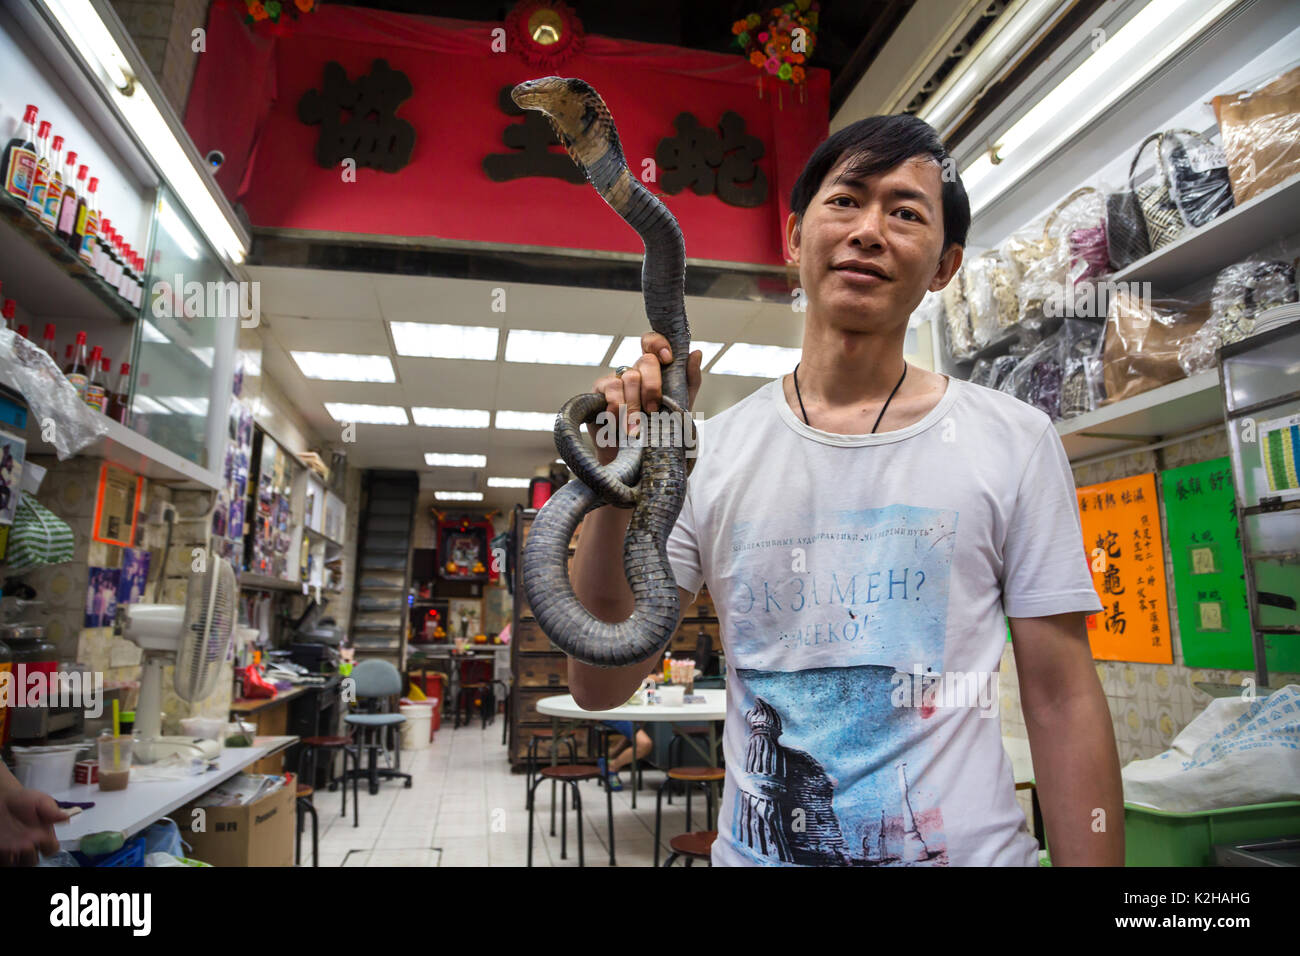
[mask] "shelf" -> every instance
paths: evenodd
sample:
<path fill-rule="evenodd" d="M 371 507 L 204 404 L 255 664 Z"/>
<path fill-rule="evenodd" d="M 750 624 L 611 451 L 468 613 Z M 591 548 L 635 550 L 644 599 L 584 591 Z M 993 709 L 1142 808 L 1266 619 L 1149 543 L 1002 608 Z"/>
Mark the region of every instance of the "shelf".
<path fill-rule="evenodd" d="M 108 432 L 78 452 L 77 457 L 104 459 L 152 480 L 183 486 L 217 490 L 225 486 L 219 473 L 201 467 L 105 416 Z M 33 413 L 28 415 L 27 454 L 56 455 L 54 445 L 42 440 L 40 424 Z"/>
<path fill-rule="evenodd" d="M 1215 368 L 1055 424 L 1070 461 L 1116 451 L 1142 451 L 1142 445 L 1224 422 L 1219 375 Z"/>
<path fill-rule="evenodd" d="M 249 572 L 241 572 L 238 577 L 240 587 L 255 590 L 270 590 L 303 593 L 304 582 L 297 582 Z"/>
<path fill-rule="evenodd" d="M 1259 250 L 1267 241 L 1295 233 L 1300 215 L 1300 174 L 1261 194 L 1201 227 L 1187 230 L 1176 240 L 1114 274 L 1102 277 L 1107 282 L 1149 282 L 1159 290 L 1171 292 L 1207 277 Z"/>
<path fill-rule="evenodd" d="M 343 548 L 342 543 L 331 538 L 324 534 L 304 525 L 304 530 L 308 535 L 336 548 Z"/>
<path fill-rule="evenodd" d="M 77 316 L 89 318 L 108 317 L 125 323 L 136 322 L 139 312 L 118 295 L 116 291 L 55 236 L 25 211 L 25 207 L 6 194 L 0 193 L 0 219 L 7 228 L 0 228 L 0 260 L 5 261 L 5 295 L 25 304 L 31 313 L 42 316 Z"/>

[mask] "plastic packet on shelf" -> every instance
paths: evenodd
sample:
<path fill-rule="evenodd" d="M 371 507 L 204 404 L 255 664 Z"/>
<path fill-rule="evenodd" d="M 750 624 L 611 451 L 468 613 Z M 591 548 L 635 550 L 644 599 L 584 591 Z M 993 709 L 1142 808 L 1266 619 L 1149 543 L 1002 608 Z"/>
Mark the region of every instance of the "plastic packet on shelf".
<path fill-rule="evenodd" d="M 1300 172 L 1300 61 L 1295 61 L 1285 71 L 1267 76 L 1241 90 L 1215 96 L 1211 102 L 1222 136 L 1224 153 L 1235 203 L 1239 206 Z"/>
<path fill-rule="evenodd" d="M 22 394 L 41 433 L 49 438 L 60 461 L 70 457 L 109 431 L 108 417 L 85 403 L 48 354 L 28 340 L 7 329 L 0 329 L 0 379 Z"/>
<path fill-rule="evenodd" d="M 1185 374 L 1189 375 L 1212 368 L 1217 362 L 1217 351 L 1221 346 L 1239 341 L 1253 334 L 1257 315 L 1276 306 L 1297 301 L 1296 269 L 1293 263 L 1281 258 L 1267 258 L 1267 254 L 1227 266 L 1216 276 L 1210 300 L 1210 318 L 1194 336 L 1182 345 L 1179 355 L 1179 363 Z"/>
<path fill-rule="evenodd" d="M 1129 290 L 1117 287 L 1107 303 L 1107 318 L 1101 356 L 1102 405 L 1129 398 L 1185 377 L 1187 373 L 1181 366 L 1181 354 L 1205 324 L 1209 314 L 1209 304 L 1166 298 L 1152 300 L 1133 295 Z"/>
<path fill-rule="evenodd" d="M 1065 319 L 1058 330 L 1045 338 L 1020 360 L 998 388 L 1045 412 L 1053 420 L 1062 419 L 1064 410 L 1073 416 L 1092 409 L 1088 358 L 1093 354 L 1102 326 L 1081 320 Z"/>
<path fill-rule="evenodd" d="M 975 348 L 980 349 L 1002 339 L 1019 320 L 1019 308 L 1013 271 L 995 249 L 969 259 L 963 266 L 964 288 L 968 305 Z"/>
<path fill-rule="evenodd" d="M 971 324 L 970 313 L 964 290 L 963 268 L 949 282 L 939 295 L 943 306 L 942 339 L 945 348 L 951 359 L 962 360 L 971 358 L 976 350 Z"/>

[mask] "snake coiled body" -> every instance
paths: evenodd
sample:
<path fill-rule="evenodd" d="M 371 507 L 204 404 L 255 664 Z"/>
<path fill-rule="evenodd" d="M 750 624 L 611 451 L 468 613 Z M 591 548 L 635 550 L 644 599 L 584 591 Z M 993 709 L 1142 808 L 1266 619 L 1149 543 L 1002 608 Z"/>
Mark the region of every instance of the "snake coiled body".
<path fill-rule="evenodd" d="M 525 592 L 538 624 L 557 647 L 586 664 L 618 667 L 646 660 L 664 648 L 676 627 L 679 611 L 677 587 L 665 546 L 684 502 L 687 476 L 686 446 L 690 439 L 687 373 L 690 337 L 684 302 L 685 254 L 682 234 L 673 214 L 629 172 L 611 115 L 597 92 L 582 80 L 547 77 L 518 85 L 511 94 L 521 108 L 540 110 L 548 117 L 565 147 L 603 199 L 642 237 L 645 247 L 641 286 L 650 327 L 668 339 L 673 359 L 663 370 L 663 407 L 678 418 L 680 430 L 641 427 L 643 443 L 624 446 L 610 465 L 602 467 L 581 436 L 581 427 L 607 408 L 605 397 L 595 392 L 579 395 L 564 404 L 556 419 L 556 450 L 577 476 L 550 498 L 534 520 L 523 550 L 522 569 Z M 624 543 L 624 572 L 634 598 L 634 610 L 624 622 L 606 622 L 592 615 L 578 599 L 567 577 L 568 546 L 575 528 L 588 512 L 606 503 L 634 509 Z"/>

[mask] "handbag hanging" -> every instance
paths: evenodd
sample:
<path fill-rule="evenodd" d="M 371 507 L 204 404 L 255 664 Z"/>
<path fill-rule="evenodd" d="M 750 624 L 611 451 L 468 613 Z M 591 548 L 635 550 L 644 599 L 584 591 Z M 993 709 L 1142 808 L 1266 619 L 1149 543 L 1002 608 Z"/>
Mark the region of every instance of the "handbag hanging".
<path fill-rule="evenodd" d="M 1186 223 L 1171 193 L 1171 185 L 1161 155 L 1165 133 L 1161 132 L 1147 137 L 1140 146 L 1130 166 L 1129 183 L 1136 195 L 1141 209 L 1152 251 L 1157 250 L 1177 238 L 1186 227 Z M 1137 164 L 1147 144 L 1156 142 L 1156 171 L 1158 182 L 1134 188 L 1132 183 Z"/>
<path fill-rule="evenodd" d="M 1149 254 L 1151 248 L 1144 217 L 1136 196 L 1130 189 L 1110 194 L 1106 197 L 1106 235 L 1109 266 L 1112 271 L 1118 271 Z"/>
<path fill-rule="evenodd" d="M 1219 164 L 1216 157 L 1221 153 L 1210 139 L 1198 132 L 1187 129 L 1166 130 L 1160 149 L 1163 162 L 1165 143 L 1169 144 L 1168 159 L 1172 196 L 1184 220 L 1192 227 L 1202 226 L 1233 208 L 1233 193 L 1226 164 Z M 1198 163 L 1193 161 L 1182 141 L 1184 135 L 1200 141 L 1204 148 L 1198 152 L 1207 158 Z"/>
<path fill-rule="evenodd" d="M 1283 182 L 1300 171 L 1300 72 L 1297 65 L 1256 90 L 1215 96 L 1212 103 L 1221 131 L 1229 174 L 1236 203 L 1240 206 L 1260 193 Z"/>

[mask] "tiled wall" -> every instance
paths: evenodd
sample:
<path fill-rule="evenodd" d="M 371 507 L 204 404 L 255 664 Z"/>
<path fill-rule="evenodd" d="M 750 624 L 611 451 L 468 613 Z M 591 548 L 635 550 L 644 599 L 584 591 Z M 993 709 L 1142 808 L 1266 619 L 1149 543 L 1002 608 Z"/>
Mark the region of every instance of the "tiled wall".
<path fill-rule="evenodd" d="M 1134 760 L 1151 758 L 1168 749 L 1175 738 L 1213 699 L 1194 685 L 1199 682 L 1239 684 L 1245 678 L 1253 676 L 1253 671 L 1205 670 L 1186 667 L 1183 661 L 1177 614 L 1170 613 L 1169 621 L 1174 637 L 1173 665 L 1096 661 L 1096 670 L 1110 708 L 1113 728 L 1122 767 Z M 1162 471 L 1229 455 L 1226 433 L 1218 433 L 1197 439 L 1172 444 L 1164 448 L 1101 461 L 1073 469 L 1077 487 L 1155 471 Z M 1009 737 L 1026 738 L 1012 646 L 1008 644 L 1003 654 L 1000 685 L 1003 734 Z M 1300 674 L 1269 673 L 1271 687 L 1300 682 Z M 1170 603 L 1172 608 L 1174 579 L 1171 557 L 1166 546 L 1165 561 Z M 1163 539 L 1164 508 L 1162 499 L 1161 515 Z M 1028 795 L 1021 802 L 1028 812 Z"/>

